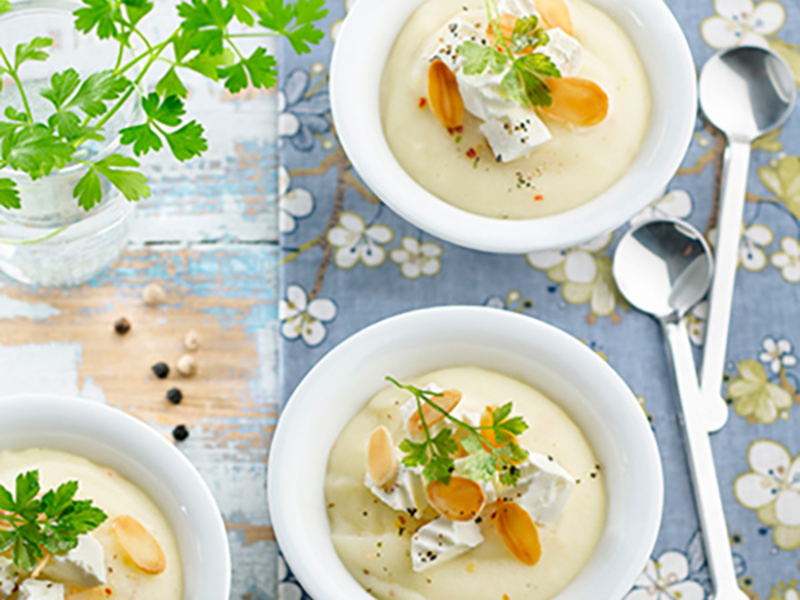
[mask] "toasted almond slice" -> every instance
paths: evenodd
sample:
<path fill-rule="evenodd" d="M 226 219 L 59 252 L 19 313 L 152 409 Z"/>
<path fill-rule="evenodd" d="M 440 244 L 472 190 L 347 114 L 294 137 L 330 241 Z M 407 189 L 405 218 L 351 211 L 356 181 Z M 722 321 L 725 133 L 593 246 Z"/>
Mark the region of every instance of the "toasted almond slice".
<path fill-rule="evenodd" d="M 395 481 L 397 470 L 397 461 L 394 452 L 394 444 L 390 431 L 384 426 L 380 426 L 372 432 L 369 439 L 367 465 L 370 476 L 378 487 L 387 487 Z"/>
<path fill-rule="evenodd" d="M 462 477 L 452 477 L 448 485 L 438 481 L 431 481 L 427 487 L 427 497 L 430 504 L 441 516 L 453 521 L 468 521 L 477 517 L 484 507 L 486 499 L 484 491 L 479 484 L 470 479 Z"/>
<path fill-rule="evenodd" d="M 455 75 L 442 60 L 436 59 L 430 65 L 428 73 L 428 95 L 431 108 L 443 126 L 449 130 L 453 130 L 462 124 L 464 112 L 464 104 Z"/>
<path fill-rule="evenodd" d="M 550 78 L 545 81 L 552 93 L 552 105 L 548 107 L 541 107 L 542 112 L 551 117 L 577 126 L 586 127 L 597 125 L 606 118 L 609 108 L 609 101 L 608 96 L 600 86 L 587 79 L 575 77 L 567 77 L 565 78 Z"/>
<path fill-rule="evenodd" d="M 453 389 L 443 391 L 442 396 L 435 396 L 430 400 L 449 414 L 457 405 L 461 401 L 462 395 L 460 391 Z M 444 419 L 444 415 L 426 403 L 422 405 L 422 412 L 426 423 L 429 427 Z M 407 430 L 412 435 L 416 435 L 422 433 L 424 429 L 422 423 L 419 411 L 417 409 L 410 417 L 407 424 Z"/>
<path fill-rule="evenodd" d="M 142 524 L 128 514 L 116 518 L 112 523 L 112 529 L 119 543 L 134 563 L 143 571 L 150 574 L 160 574 L 166 569 L 166 558 L 162 549 L 158 542 Z"/>
<path fill-rule="evenodd" d="M 44 556 L 34 570 L 30 573 L 30 578 L 34 579 L 38 578 L 49 562 L 52 555 L 48 552 L 46 550 Z"/>
<path fill-rule="evenodd" d="M 536 0 L 535 6 L 541 17 L 549 28 L 561 28 L 566 34 L 573 35 L 574 30 L 570 12 L 564 0 Z"/>
<path fill-rule="evenodd" d="M 496 519 L 498 532 L 506 545 L 516 558 L 525 564 L 531 566 L 535 565 L 541 558 L 541 546 L 536 526 L 527 511 L 514 502 L 504 502 L 499 506 Z"/>
<path fill-rule="evenodd" d="M 93 588 L 74 593 L 68 594 L 65 596 L 64 600 L 106 600 L 107 597 L 102 586 Z"/>

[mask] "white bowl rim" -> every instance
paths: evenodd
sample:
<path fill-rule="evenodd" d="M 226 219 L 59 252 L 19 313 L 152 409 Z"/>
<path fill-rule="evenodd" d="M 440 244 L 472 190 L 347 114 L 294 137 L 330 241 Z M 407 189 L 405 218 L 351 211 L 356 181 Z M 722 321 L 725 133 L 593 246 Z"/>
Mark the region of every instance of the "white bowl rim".
<path fill-rule="evenodd" d="M 202 572 L 195 574 L 204 585 L 197 586 L 202 596 L 193 596 L 190 600 L 217 600 L 229 597 L 231 585 L 231 563 L 229 543 L 221 512 L 207 484 L 189 459 L 157 432 L 141 420 L 121 410 L 97 401 L 67 395 L 30 393 L 0 397 L 0 431 L 17 421 L 29 421 L 34 417 L 44 421 L 43 431 L 56 431 L 60 434 L 77 435 L 86 440 L 80 430 L 98 432 L 116 436 L 116 443 L 103 439 L 91 441 L 91 445 L 119 449 L 124 446 L 134 445 L 138 448 L 146 448 L 154 464 L 180 475 L 180 486 L 173 480 L 158 480 L 171 493 L 193 528 L 195 541 L 202 551 Z M 32 441 L 29 445 L 15 444 L 12 449 L 53 446 Z M 81 452 L 69 449 L 69 444 L 59 444 L 56 449 L 82 456 Z M 132 461 L 150 474 L 152 467 L 137 459 Z M 102 465 L 121 470 L 102 459 L 89 459 Z M 0 451 L 9 449 L 0 435 Z M 189 576 L 184 563 L 184 584 Z M 166 509 L 151 498 L 163 513 Z M 184 594 L 188 593 L 188 586 L 184 585 Z M 133 480 L 128 474 L 122 473 L 127 479 Z M 46 425 L 51 419 L 54 425 Z"/>
<path fill-rule="evenodd" d="M 589 202 L 566 212 L 531 220 L 500 220 L 473 214 L 444 202 L 413 180 L 398 163 L 388 145 L 379 120 L 377 129 L 372 118 L 378 94 L 366 81 L 368 69 L 360 68 L 361 61 L 381 60 L 381 71 L 396 34 L 375 52 L 364 52 L 363 30 L 367 23 L 375 30 L 376 16 L 385 19 L 400 17 L 399 30 L 414 8 L 426 0 L 405 0 L 388 4 L 383 0 L 359 0 L 348 13 L 337 37 L 331 61 L 329 92 L 333 119 L 341 145 L 353 166 L 371 190 L 397 214 L 415 226 L 446 241 L 468 248 L 489 252 L 518 254 L 551 250 L 579 245 L 618 228 L 642 210 L 662 193 L 679 168 L 691 141 L 697 116 L 697 82 L 696 69 L 688 42 L 675 17 L 663 0 L 612 0 L 623 5 L 618 10 L 635 14 L 637 22 L 646 13 L 650 23 L 658 23 L 657 34 L 670 39 L 669 64 L 678 74 L 672 84 L 675 91 L 666 103 L 669 120 L 656 130 L 648 129 L 648 139 L 658 133 L 658 149 L 636 173 L 632 168 L 610 188 Z M 353 90 L 370 91 L 358 102 L 352 101 Z M 365 115 L 369 115 L 370 125 L 364 125 Z M 610 0 L 588 0 L 593 4 Z M 632 167 L 642 158 L 640 153 Z"/>
<path fill-rule="evenodd" d="M 638 477 L 651 508 L 634 518 L 640 518 L 636 559 L 624 566 L 624 576 L 614 583 L 610 600 L 620 598 L 631 589 L 655 547 L 662 519 L 664 496 L 663 470 L 656 439 L 633 393 L 621 377 L 592 350 L 572 336 L 554 326 L 534 318 L 498 309 L 479 306 L 441 306 L 414 310 L 385 319 L 369 326 L 352 335 L 330 351 L 309 371 L 292 394 L 281 414 L 271 446 L 268 473 L 268 499 L 274 528 L 281 552 L 299 582 L 315 600 L 375 600 L 349 574 L 332 578 L 327 564 L 315 564 L 310 557 L 315 544 L 332 544 L 326 531 L 325 539 L 305 534 L 307 520 L 300 515 L 291 491 L 297 482 L 296 460 L 282 460 L 282 456 L 299 457 L 298 448 L 308 442 L 303 435 L 303 420 L 310 410 L 319 409 L 305 390 L 310 389 L 315 379 L 324 378 L 333 370 L 342 368 L 342 359 L 361 346 L 366 347 L 378 340 L 392 339 L 392 333 L 413 329 L 413 322 L 427 317 L 429 324 L 441 322 L 446 316 L 467 324 L 478 318 L 516 328 L 527 329 L 528 336 L 536 335 L 569 350 L 570 358 L 602 374 L 624 408 L 618 414 L 626 413 L 633 421 L 637 431 L 630 433 L 637 441 L 637 460 L 647 464 L 647 469 L 639 469 Z M 552 600 L 586 600 L 569 592 L 573 582 Z M 601 540 L 614 535 L 604 531 Z M 324 503 L 317 508 L 325 512 Z M 326 461 L 330 448 L 325 448 Z"/>

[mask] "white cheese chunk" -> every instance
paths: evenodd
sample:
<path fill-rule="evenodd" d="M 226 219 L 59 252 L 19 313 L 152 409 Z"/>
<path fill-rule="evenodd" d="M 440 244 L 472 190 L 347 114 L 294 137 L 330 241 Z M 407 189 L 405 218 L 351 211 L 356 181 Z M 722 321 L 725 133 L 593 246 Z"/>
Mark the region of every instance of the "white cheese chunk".
<path fill-rule="evenodd" d="M 42 580 L 27 579 L 20 587 L 17 600 L 64 600 L 65 594 L 65 588 L 63 584 Z"/>
<path fill-rule="evenodd" d="M 539 16 L 539 14 L 536 10 L 534 0 L 500 0 L 498 3 L 498 10 L 500 14 L 508 14 L 519 17 L 532 16 Z"/>
<path fill-rule="evenodd" d="M 500 92 L 500 87 L 505 71 L 497 75 L 488 68 L 483 74 L 467 75 L 460 71 L 456 72 L 456 78 L 465 109 L 472 114 L 482 120 L 487 121 L 491 119 L 502 118 L 507 114 L 509 110 L 518 105 L 502 96 Z"/>
<path fill-rule="evenodd" d="M 440 517 L 420 528 L 413 536 L 411 542 L 412 565 L 415 572 L 421 572 L 452 559 L 468 551 L 482 543 L 484 539 L 479 525 L 472 521 L 453 521 Z"/>
<path fill-rule="evenodd" d="M 519 158 L 529 156 L 532 151 L 552 139 L 552 135 L 539 117 L 533 111 L 518 105 L 510 108 L 503 118 L 487 121 L 480 126 L 480 130 L 486 138 L 497 160 L 503 162 L 510 162 Z"/>
<path fill-rule="evenodd" d="M 411 469 L 399 463 L 395 481 L 387 487 L 381 487 L 376 484 L 367 470 L 364 484 L 375 496 L 394 510 L 408 513 L 411 517 L 415 516 L 427 506 L 427 501 L 422 477 L 419 469 Z"/>
<path fill-rule="evenodd" d="M 543 525 L 551 525 L 556 522 L 564 510 L 575 487 L 575 479 L 556 462 L 545 455 L 531 453 L 519 467 L 521 474 L 517 485 L 501 492 L 500 497 L 505 500 L 514 501 L 529 513 L 534 522 Z"/>
<path fill-rule="evenodd" d="M 535 51 L 547 55 L 558 68 L 562 77 L 571 77 L 577 75 L 580 71 L 583 65 L 583 47 L 575 38 L 566 33 L 561 28 L 555 28 L 547 31 L 549 42 Z"/>
<path fill-rule="evenodd" d="M 456 51 L 461 44 L 467 41 L 483 44 L 487 39 L 485 33 L 477 28 L 473 24 L 461 18 L 454 18 L 435 35 L 435 43 L 429 51 L 430 61 L 440 59 L 454 72 L 459 69 L 464 60 Z"/>
<path fill-rule="evenodd" d="M 16 589 L 17 583 L 18 571 L 12 560 L 5 557 L 0 556 L 0 600 L 4 600 L 10 597 L 11 593 Z"/>
<path fill-rule="evenodd" d="M 46 578 L 66 584 L 83 588 L 97 587 L 106 583 L 106 573 L 104 549 L 100 543 L 91 535 L 84 535 L 79 537 L 78 545 L 66 554 L 61 556 L 53 555 L 42 572 Z"/>

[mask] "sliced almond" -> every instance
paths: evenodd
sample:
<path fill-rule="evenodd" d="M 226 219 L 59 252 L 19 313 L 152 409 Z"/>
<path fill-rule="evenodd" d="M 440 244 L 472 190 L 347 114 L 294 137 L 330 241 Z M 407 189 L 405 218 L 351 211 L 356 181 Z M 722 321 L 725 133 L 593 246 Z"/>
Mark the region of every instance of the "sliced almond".
<path fill-rule="evenodd" d="M 427 498 L 432 507 L 442 516 L 453 521 L 468 521 L 477 517 L 484 508 L 486 500 L 485 494 L 480 485 L 471 479 L 460 477 L 452 477 L 448 485 L 438 481 L 431 481 L 427 487 Z"/>
<path fill-rule="evenodd" d="M 464 104 L 455 75 L 442 60 L 436 59 L 430 65 L 428 73 L 428 95 L 431 108 L 443 126 L 449 130 L 453 130 L 462 124 L 464 112 Z"/>
<path fill-rule="evenodd" d="M 532 566 L 538 563 L 541 557 L 541 546 L 536 526 L 528 512 L 514 502 L 504 502 L 498 508 L 496 521 L 498 531 L 505 544 L 518 560 L 527 565 Z"/>
<path fill-rule="evenodd" d="M 606 118 L 609 108 L 609 101 L 608 96 L 600 86 L 589 80 L 576 77 L 568 77 L 564 78 L 549 78 L 546 82 L 552 93 L 552 105 L 548 107 L 540 107 L 543 113 L 558 120 L 581 127 L 590 127 L 598 124 Z"/>
<path fill-rule="evenodd" d="M 128 514 L 115 518 L 111 526 L 118 542 L 134 563 L 143 571 L 150 574 L 160 574 L 166 569 L 166 558 L 162 549 L 158 542 L 142 524 Z"/>
<path fill-rule="evenodd" d="M 397 470 L 397 462 L 394 451 L 394 444 L 391 434 L 385 426 L 380 426 L 372 432 L 369 439 L 367 465 L 370 476 L 378 487 L 387 487 L 395 481 Z"/>
<path fill-rule="evenodd" d="M 443 391 L 442 396 L 431 397 L 431 401 L 442 409 L 449 414 L 457 405 L 461 401 L 462 395 L 460 391 L 453 389 Z M 422 405 L 422 414 L 428 427 L 430 427 L 445 418 L 442 413 L 426 403 Z M 412 414 L 407 423 L 407 430 L 412 435 L 418 435 L 424 431 L 419 409 Z"/>
<path fill-rule="evenodd" d="M 68 594 L 64 597 L 64 600 L 106 600 L 107 596 L 102 587 L 93 588 L 74 593 Z"/>
<path fill-rule="evenodd" d="M 550 28 L 561 28 L 566 34 L 573 35 L 574 30 L 570 12 L 564 0 L 536 0 L 535 6 L 545 24 Z"/>

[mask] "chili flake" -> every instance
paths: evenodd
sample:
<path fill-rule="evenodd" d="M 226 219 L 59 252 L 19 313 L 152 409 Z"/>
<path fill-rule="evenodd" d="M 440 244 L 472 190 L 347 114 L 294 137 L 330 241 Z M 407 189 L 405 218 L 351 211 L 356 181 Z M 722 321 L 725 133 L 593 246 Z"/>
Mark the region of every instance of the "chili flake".
<path fill-rule="evenodd" d="M 475 149 L 473 148 L 469 148 L 466 153 L 466 157 L 473 159 L 477 157 L 477 153 Z"/>
<path fill-rule="evenodd" d="M 420 97 L 419 102 L 419 108 L 423 108 L 426 106 L 427 102 L 426 98 L 424 97 Z"/>
<path fill-rule="evenodd" d="M 542 201 L 544 200 L 544 196 L 541 194 L 537 194 L 534 198 L 535 201 Z"/>

